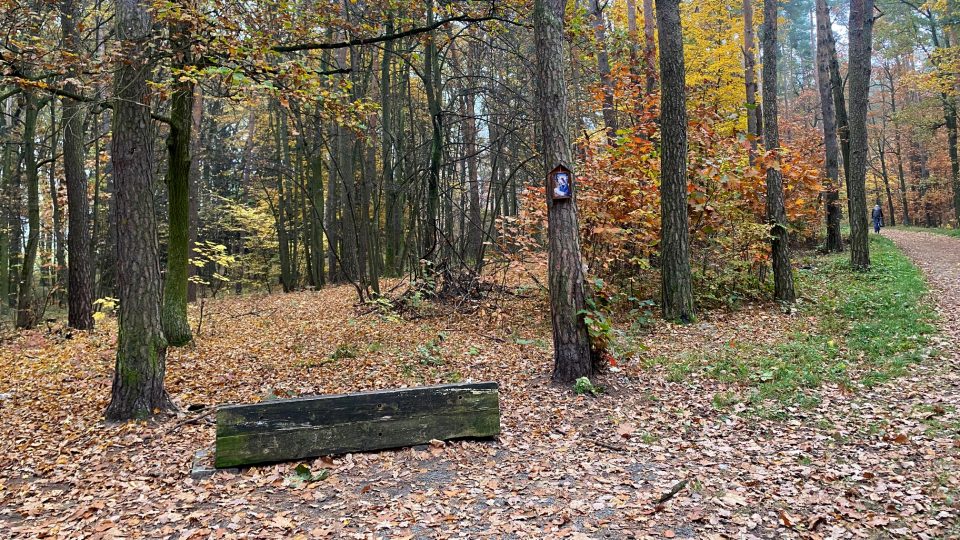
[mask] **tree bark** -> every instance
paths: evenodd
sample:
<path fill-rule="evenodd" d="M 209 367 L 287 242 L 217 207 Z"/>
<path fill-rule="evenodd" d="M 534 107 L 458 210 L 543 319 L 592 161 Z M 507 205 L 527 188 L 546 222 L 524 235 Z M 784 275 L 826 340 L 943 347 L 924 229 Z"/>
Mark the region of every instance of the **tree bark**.
<path fill-rule="evenodd" d="M 196 246 L 198 238 L 199 220 L 200 194 L 199 186 L 200 181 L 201 134 L 204 104 L 202 90 L 199 85 L 194 85 L 190 150 L 190 164 L 188 188 L 189 192 L 189 229 L 188 258 L 193 258 L 196 253 Z M 198 269 L 194 264 L 188 264 L 188 279 L 187 302 L 195 302 L 197 297 L 197 283 L 190 279 L 198 274 Z"/>
<path fill-rule="evenodd" d="M 756 74 L 756 62 L 754 16 L 754 9 L 752 0 L 743 0 L 742 4 L 744 23 L 744 43 L 743 47 L 744 65 L 744 74 L 747 114 L 747 132 L 750 137 L 750 164 L 754 162 L 756 157 L 759 137 L 759 122 L 760 109 L 757 105 L 756 98 L 757 89 Z"/>
<path fill-rule="evenodd" d="M 534 0 L 534 23 L 535 45 L 537 54 L 536 83 L 541 123 L 541 146 L 548 218 L 549 265 L 548 270 L 554 350 L 553 382 L 562 384 L 593 375 L 589 335 L 580 311 L 585 308 L 584 272 L 581 260 L 575 190 L 570 199 L 553 201 L 548 171 L 560 165 L 572 168 L 571 152 L 567 124 L 567 91 L 563 53 L 565 0 Z M 571 189 L 575 189 L 571 172 Z"/>
<path fill-rule="evenodd" d="M 886 157 L 885 142 L 882 138 L 878 138 L 876 151 L 881 167 L 881 176 L 884 186 L 888 208 L 888 214 L 885 218 L 886 224 L 890 226 L 896 226 L 896 220 L 892 194 L 890 186 L 888 171 L 886 163 Z"/>
<path fill-rule="evenodd" d="M 595 42 L 595 51 L 600 82 L 603 95 L 602 104 L 602 111 L 608 144 L 613 144 L 616 139 L 616 133 L 619 128 L 614 101 L 614 86 L 611 75 L 611 69 L 606 41 L 606 28 L 602 11 L 598 0 L 590 0 L 590 9 L 593 20 Z"/>
<path fill-rule="evenodd" d="M 817 81 L 820 98 L 824 144 L 824 165 L 827 182 L 825 189 L 826 223 L 827 228 L 826 249 L 831 252 L 843 252 L 843 241 L 840 229 L 841 223 L 841 211 L 839 199 L 839 146 L 836 121 L 835 105 L 832 94 L 830 78 L 830 44 L 832 33 L 828 8 L 825 0 L 816 0 L 817 64 L 818 77 Z"/>
<path fill-rule="evenodd" d="M 897 168 L 898 182 L 900 190 L 900 201 L 902 209 L 902 223 L 909 226 L 911 223 L 907 193 L 908 189 L 905 176 L 904 170 L 901 139 L 896 96 L 896 88 L 893 75 L 890 69 L 889 65 L 884 65 L 884 70 L 887 80 L 890 92 L 890 113 L 894 128 L 894 148 L 897 158 Z"/>
<path fill-rule="evenodd" d="M 646 77 L 645 86 L 645 90 L 648 95 L 652 93 L 656 87 L 657 78 L 656 55 L 656 44 L 655 40 L 656 26 L 656 16 L 654 12 L 654 0 L 642 0 L 642 4 L 644 24 L 644 61 Z"/>
<path fill-rule="evenodd" d="M 11 267 L 10 269 L 13 220 L 12 202 L 14 193 L 13 188 L 17 171 L 16 165 L 18 161 L 12 136 L 13 129 L 19 119 L 19 113 L 14 113 L 13 103 L 15 97 L 11 97 L 4 102 L 0 103 L 4 114 L 0 116 L 0 142 L 3 146 L 0 156 L 0 315 L 5 315 L 11 301 Z"/>
<path fill-rule="evenodd" d="M 443 139 L 443 122 L 440 99 L 440 75 L 439 56 L 435 33 L 431 32 L 428 36 L 424 58 L 423 84 L 427 99 L 432 128 L 429 165 L 429 173 L 427 179 L 426 223 L 424 228 L 425 242 L 422 259 L 431 260 L 436 256 L 437 243 L 440 232 L 438 220 L 439 216 L 440 195 L 439 188 L 441 180 L 440 175 L 442 161 Z M 434 20 L 434 0 L 427 0 L 427 25 L 432 24 Z"/>
<path fill-rule="evenodd" d="M 54 260 L 55 268 L 53 274 L 54 297 L 58 304 L 62 304 L 65 290 L 67 286 L 66 238 L 63 223 L 63 209 L 59 196 L 59 187 L 56 178 L 56 171 L 58 132 L 56 122 L 55 101 L 50 101 L 50 123 L 49 127 L 50 133 L 49 144 L 50 159 L 48 165 L 48 184 L 50 196 L 52 229 L 51 241 L 54 245 Z"/>
<path fill-rule="evenodd" d="M 192 64 L 189 26 L 178 22 L 170 24 L 170 39 L 173 56 L 173 90 L 171 98 L 170 129 L 167 140 L 168 168 L 166 180 L 168 199 L 168 222 L 167 265 L 163 290 L 162 321 L 165 337 L 169 346 L 184 346 L 192 340 L 192 333 L 187 317 L 190 246 L 190 183 L 196 179 L 190 179 L 194 92 L 194 84 L 190 81 L 179 81 L 180 71 Z"/>
<path fill-rule="evenodd" d="M 483 225 L 480 206 L 480 189 L 478 165 L 476 103 L 476 94 L 473 88 L 475 84 L 471 77 L 476 76 L 477 50 L 476 41 L 471 41 L 467 49 L 466 67 L 467 73 L 466 88 L 464 94 L 464 152 L 466 156 L 467 180 L 468 185 L 467 240 L 466 244 L 467 257 L 475 263 L 475 268 L 478 272 L 482 266 L 483 232 Z"/>
<path fill-rule="evenodd" d="M 764 5 L 764 17 L 762 43 L 763 55 L 762 88 L 764 143 L 767 152 L 773 152 L 776 165 L 768 167 L 766 173 L 766 206 L 767 220 L 771 228 L 771 254 L 774 276 L 775 300 L 784 303 L 794 303 L 795 293 L 789 250 L 788 227 L 784 204 L 784 191 L 782 175 L 779 165 L 780 155 L 777 91 L 777 69 L 778 53 L 777 49 L 778 15 L 779 0 L 765 0 Z"/>
<path fill-rule="evenodd" d="M 25 91 L 25 106 L 23 134 L 23 160 L 26 178 L 28 231 L 27 240 L 20 270 L 17 305 L 16 327 L 22 329 L 35 327 L 37 321 L 37 315 L 34 311 L 33 287 L 34 283 L 34 271 L 40 240 L 39 177 L 36 148 L 36 132 L 40 103 L 34 91 Z"/>
<path fill-rule="evenodd" d="M 153 65 L 149 56 L 152 27 L 149 3 L 144 0 L 115 0 L 116 34 L 119 41 L 119 62 L 115 71 L 113 133 L 111 153 L 115 191 L 117 221 L 117 282 L 119 294 L 119 333 L 111 399 L 106 411 L 107 420 L 124 420 L 148 417 L 157 412 L 175 408 L 164 388 L 166 344 L 162 329 L 159 254 L 155 205 L 153 194 L 154 172 L 153 129 L 149 105 L 149 79 Z"/>
<path fill-rule="evenodd" d="M 866 123 L 869 101 L 874 0 L 851 0 L 849 27 L 849 67 L 848 71 L 849 94 L 849 104 L 850 155 L 848 179 L 848 191 L 850 211 L 851 245 L 851 262 L 854 269 L 866 271 L 870 265 L 868 237 L 868 219 L 865 188 L 868 144 Z"/>
<path fill-rule="evenodd" d="M 88 181 L 84 166 L 85 107 L 81 102 L 68 98 L 62 98 L 63 155 L 64 173 L 67 187 L 68 225 L 68 326 L 85 331 L 94 327 L 93 312 L 94 288 L 89 221 L 89 203 L 87 193 Z M 73 54 L 79 54 L 81 50 L 81 37 L 77 25 L 80 18 L 79 6 L 76 0 L 60 0 L 60 22 L 65 48 Z M 67 91 L 77 92 L 77 86 L 70 80 L 78 76 L 77 71 L 71 64 L 67 71 L 68 76 L 64 86 Z"/>
<path fill-rule="evenodd" d="M 830 84 L 833 96 L 838 138 L 840 143 L 840 149 L 844 173 L 843 180 L 848 180 L 849 176 L 850 153 L 849 146 L 849 125 L 846 102 L 844 94 L 844 86 L 840 71 L 833 32 L 829 14 L 829 6 L 826 0 L 822 0 L 825 4 L 817 9 L 825 10 L 826 31 L 824 35 L 824 43 L 829 60 Z"/>
<path fill-rule="evenodd" d="M 656 0 L 656 10 L 659 33 L 661 84 L 661 143 L 662 147 L 661 164 L 661 239 L 662 309 L 664 319 L 688 323 L 695 320 L 692 290 L 692 276 L 689 258 L 689 223 L 687 197 L 687 121 L 683 43 L 679 0 Z"/>

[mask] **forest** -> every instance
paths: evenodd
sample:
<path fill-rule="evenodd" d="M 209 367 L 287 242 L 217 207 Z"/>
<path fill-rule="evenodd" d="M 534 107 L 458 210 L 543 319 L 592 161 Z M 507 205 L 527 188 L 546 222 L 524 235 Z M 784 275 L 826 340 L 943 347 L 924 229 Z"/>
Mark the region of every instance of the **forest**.
<path fill-rule="evenodd" d="M 0 0 L 0 503 L 0 536 L 86 538 L 733 538 L 955 537 L 960 530 L 960 218 L 960 5 L 953 0 L 259 0 Z M 470 430 L 444 432 L 453 412 L 434 412 L 394 444 L 368 441 L 366 428 L 338 424 L 330 452 L 258 442 L 268 465 L 224 467 L 232 403 L 282 407 L 316 395 L 365 400 L 361 391 L 387 391 L 428 409 L 433 398 L 403 398 L 417 388 L 460 388 L 497 382 L 496 427 L 480 429 L 482 412 L 465 413 Z M 320 421 L 298 408 L 293 423 Z"/>

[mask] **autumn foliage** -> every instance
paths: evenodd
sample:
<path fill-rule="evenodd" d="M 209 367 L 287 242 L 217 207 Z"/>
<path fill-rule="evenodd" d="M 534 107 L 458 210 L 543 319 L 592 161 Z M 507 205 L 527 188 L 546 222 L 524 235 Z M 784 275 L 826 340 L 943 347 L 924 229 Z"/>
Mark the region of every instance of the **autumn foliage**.
<path fill-rule="evenodd" d="M 820 231 L 822 176 L 816 137 L 800 137 L 812 142 L 784 148 L 778 153 L 761 153 L 753 166 L 749 162 L 749 142 L 743 133 L 722 135 L 727 123 L 716 110 L 703 105 L 692 112 L 689 126 L 688 195 L 692 249 L 691 256 L 701 301 L 724 303 L 766 294 L 766 268 L 769 257 L 768 227 L 765 223 L 765 168 L 779 166 L 785 178 L 786 208 L 795 240 L 802 243 L 814 243 Z M 622 129 L 614 145 L 586 137 L 578 141 L 581 157 L 576 171 L 583 253 L 590 274 L 609 279 L 614 285 L 634 291 L 649 283 L 657 264 L 660 224 L 658 129 L 655 97 L 646 101 L 632 126 Z M 519 229 L 528 236 L 537 237 L 545 226 L 541 186 L 531 186 L 524 196 Z"/>

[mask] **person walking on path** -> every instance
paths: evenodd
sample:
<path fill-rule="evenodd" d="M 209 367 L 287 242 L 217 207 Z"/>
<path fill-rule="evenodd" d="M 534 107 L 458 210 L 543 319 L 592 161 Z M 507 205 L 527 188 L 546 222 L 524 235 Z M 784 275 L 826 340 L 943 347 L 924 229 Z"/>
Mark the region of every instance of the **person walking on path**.
<path fill-rule="evenodd" d="M 875 233 L 879 233 L 881 228 L 883 225 L 883 213 L 881 205 L 878 202 L 872 210 L 872 219 Z"/>

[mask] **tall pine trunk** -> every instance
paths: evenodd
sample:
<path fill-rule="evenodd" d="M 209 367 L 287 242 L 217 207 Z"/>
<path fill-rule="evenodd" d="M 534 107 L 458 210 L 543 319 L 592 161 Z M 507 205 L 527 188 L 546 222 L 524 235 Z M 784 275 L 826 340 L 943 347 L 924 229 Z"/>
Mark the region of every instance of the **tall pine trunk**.
<path fill-rule="evenodd" d="M 839 146 L 836 120 L 835 105 L 831 89 L 830 74 L 830 54 L 829 41 L 833 38 L 828 8 L 825 0 L 816 0 L 817 63 L 818 77 L 817 81 L 820 98 L 824 144 L 824 165 L 827 182 L 825 189 L 826 220 L 827 230 L 826 247 L 829 252 L 843 252 L 843 242 L 840 228 L 841 222 L 841 211 L 839 199 Z"/>
<path fill-rule="evenodd" d="M 849 21 L 849 120 L 850 154 L 848 177 L 848 190 L 850 213 L 851 245 L 851 262 L 854 269 L 861 270 L 869 270 L 870 263 L 868 237 L 868 218 L 865 187 L 868 155 L 867 124 L 871 70 L 872 37 L 874 0 L 851 0 Z"/>
<path fill-rule="evenodd" d="M 153 191 L 155 165 L 148 82 L 153 66 L 149 53 L 152 37 L 152 20 L 146 0 L 115 0 L 116 34 L 120 42 L 120 61 L 115 69 L 113 131 L 111 154 L 115 191 L 117 238 L 117 286 L 119 294 L 119 333 L 111 398 L 105 414 L 108 420 L 124 420 L 148 417 L 159 411 L 172 409 L 173 405 L 163 386 L 167 344 L 162 331 L 159 255 L 155 206 Z"/>
<path fill-rule="evenodd" d="M 589 334 L 580 312 L 585 308 L 584 276 L 580 250 L 575 193 L 567 200 L 553 200 L 548 172 L 559 166 L 573 167 L 567 124 L 567 88 L 565 75 L 567 70 L 564 61 L 564 15 L 566 2 L 562 0 L 534 0 L 534 32 L 537 62 L 536 71 L 536 85 L 541 123 L 541 135 L 542 170 L 544 174 L 548 222 L 549 263 L 548 272 L 554 352 L 553 382 L 562 384 L 593 375 Z M 570 186 L 575 191 L 574 178 L 571 172 Z"/>
<path fill-rule="evenodd" d="M 771 228 L 771 253 L 774 275 L 775 300 L 785 303 L 795 302 L 795 294 L 789 250 L 788 225 L 785 212 L 783 179 L 779 165 L 780 153 L 777 92 L 777 52 L 778 12 L 779 0 L 765 0 L 764 5 L 764 17 L 762 43 L 763 60 L 762 79 L 762 94 L 764 143 L 766 151 L 774 153 L 777 166 L 768 167 L 766 173 L 766 208 L 767 220 Z"/>
<path fill-rule="evenodd" d="M 67 249 L 68 253 L 68 325 L 73 328 L 85 330 L 93 327 L 94 274 L 91 253 L 91 235 L 89 225 L 89 203 L 87 193 L 88 181 L 84 165 L 85 107 L 79 102 L 69 98 L 62 98 L 63 155 L 64 173 L 67 187 L 68 225 Z M 60 4 L 61 27 L 65 48 L 73 54 L 79 54 L 81 49 L 81 36 L 77 25 L 80 18 L 80 12 L 77 0 L 62 0 Z M 74 93 L 78 90 L 72 79 L 77 76 L 77 71 L 72 65 L 68 67 L 68 77 L 64 88 Z"/>
<path fill-rule="evenodd" d="M 663 317 L 668 320 L 690 323 L 695 319 L 692 290 L 692 276 L 689 257 L 689 223 L 687 197 L 687 120 L 683 44 L 679 0 L 657 0 L 656 11 L 659 32 L 661 87 L 661 143 L 662 147 L 661 164 L 661 243 L 660 247 L 662 280 L 662 305 Z"/>

